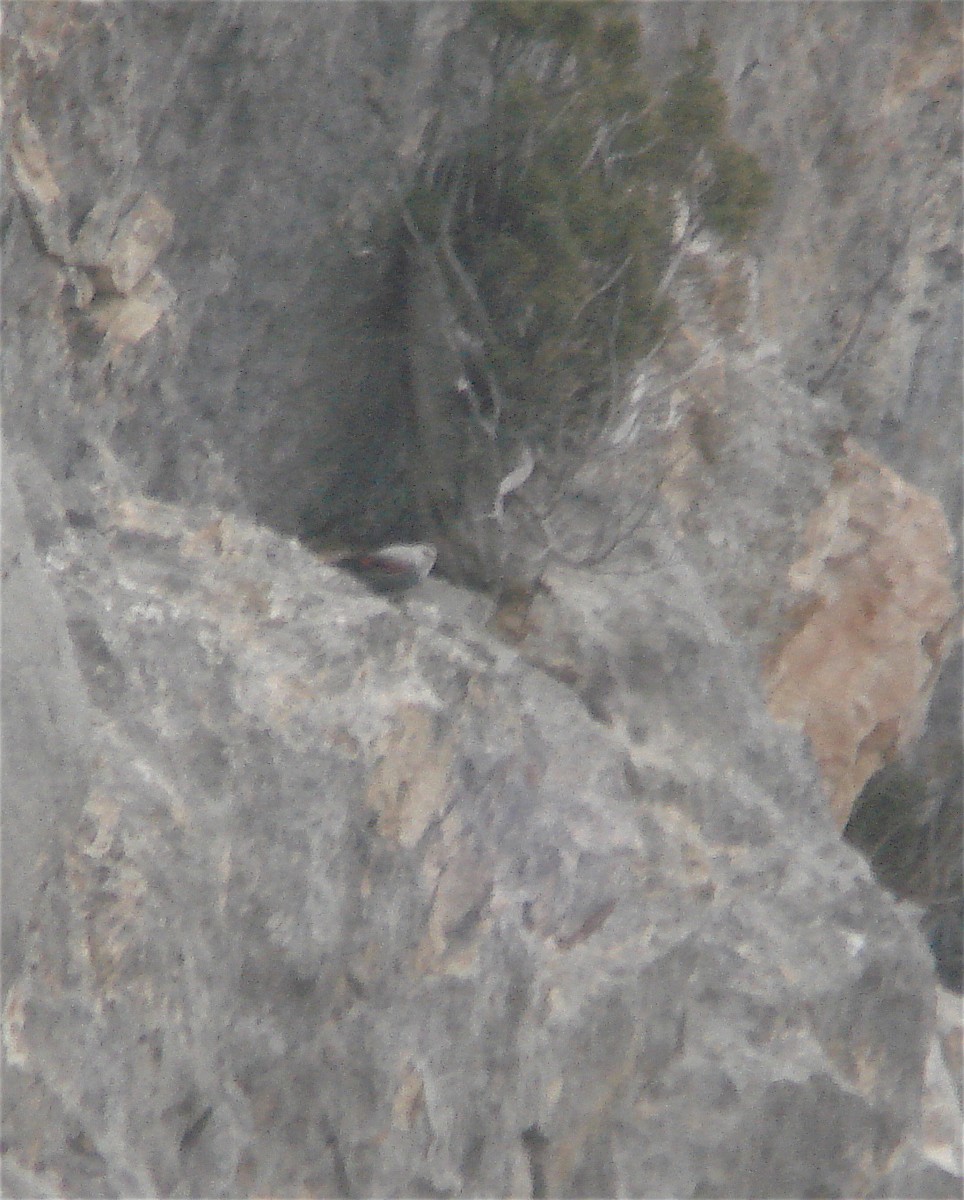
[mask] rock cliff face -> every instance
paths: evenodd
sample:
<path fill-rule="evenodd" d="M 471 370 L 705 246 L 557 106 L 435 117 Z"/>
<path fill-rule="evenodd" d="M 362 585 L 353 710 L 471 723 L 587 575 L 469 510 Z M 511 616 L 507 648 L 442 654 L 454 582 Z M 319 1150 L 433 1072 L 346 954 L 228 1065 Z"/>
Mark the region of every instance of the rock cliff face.
<path fill-rule="evenodd" d="M 830 703 L 878 704 L 853 674 L 808 692 L 797 644 L 805 555 L 831 562 L 817 535 L 853 462 L 918 507 L 940 544 L 928 561 L 933 605 L 907 599 L 919 559 L 855 555 L 860 570 L 879 565 L 908 620 L 905 637 L 873 643 L 882 672 L 915 650 L 899 712 L 865 711 L 866 727 L 894 718 L 896 746 L 913 736 L 953 636 L 945 513 L 958 515 L 955 353 L 943 345 L 958 296 L 955 106 L 944 99 L 959 67 L 960 8 L 948 5 L 645 5 L 639 14 L 654 61 L 708 22 L 740 135 L 764 151 L 780 182 L 769 229 L 737 255 L 700 242 L 673 283 L 680 324 L 641 377 L 611 461 L 589 465 L 566 503 L 576 534 L 638 487 L 661 495 L 649 521 L 592 570 L 552 560 L 537 583 L 493 601 L 434 578 L 394 603 L 328 563 L 320 547 L 418 535 L 419 440 L 412 432 L 409 303 L 398 263 L 399 195 L 434 139 L 479 120 L 478 42 L 464 5 L 22 4 L 3 8 L 4 701 L 4 1188 L 7 1195 L 958 1195 L 957 1104 L 938 1045 L 934 969 L 914 913 L 893 900 L 837 831 L 823 788 L 836 784 L 811 723 L 812 747 L 766 708 L 763 661 L 778 662 L 770 691 L 824 720 Z M 925 442 L 936 413 L 947 437 Z M 936 693 L 953 718 L 947 676 Z"/>
<path fill-rule="evenodd" d="M 641 13 L 651 69 L 671 59 L 674 50 L 706 26 L 718 50 L 721 79 L 730 101 L 734 133 L 761 156 L 775 180 L 775 200 L 757 239 L 762 251 L 752 289 L 759 299 L 758 332 L 781 345 L 788 375 L 816 395 L 835 393 L 842 399 L 848 429 L 909 480 L 938 496 L 955 530 L 961 521 L 961 425 L 958 402 L 961 390 L 961 82 L 960 5 L 952 3 L 771 5 L 765 2 L 729 6 L 685 2 L 646 4 Z"/>

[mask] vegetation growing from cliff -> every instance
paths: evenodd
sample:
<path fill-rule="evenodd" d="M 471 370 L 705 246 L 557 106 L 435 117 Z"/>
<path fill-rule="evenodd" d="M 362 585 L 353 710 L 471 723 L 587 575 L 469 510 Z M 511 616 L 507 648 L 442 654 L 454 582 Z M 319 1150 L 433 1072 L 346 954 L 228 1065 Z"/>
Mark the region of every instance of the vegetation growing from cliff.
<path fill-rule="evenodd" d="M 638 62 L 638 28 L 631 4 L 477 3 L 474 17 L 489 46 L 493 86 L 490 118 L 473 143 L 451 157 L 409 197 L 409 209 L 420 238 L 435 248 L 452 281 L 452 291 L 467 295 L 485 335 L 487 361 L 505 399 L 496 413 L 504 428 L 546 449 L 572 447 L 603 422 L 630 368 L 656 343 L 671 311 L 667 287 L 687 246 L 702 228 L 711 228 L 729 242 L 740 238 L 753 226 L 768 198 L 769 181 L 755 158 L 726 137 L 726 98 L 714 77 L 715 57 L 706 34 L 684 54 L 680 69 L 662 96 L 646 88 Z"/>
<path fill-rule="evenodd" d="M 920 771 L 899 763 L 887 764 L 868 781 L 856 802 L 845 831 L 845 838 L 865 853 L 882 883 L 898 895 L 925 903 L 940 900 L 948 901 L 959 896 L 962 889 L 961 832 L 962 811 L 959 747 L 953 747 L 950 752 L 957 760 L 957 771 L 951 775 L 955 785 L 939 796 L 928 795 L 928 778 Z"/>

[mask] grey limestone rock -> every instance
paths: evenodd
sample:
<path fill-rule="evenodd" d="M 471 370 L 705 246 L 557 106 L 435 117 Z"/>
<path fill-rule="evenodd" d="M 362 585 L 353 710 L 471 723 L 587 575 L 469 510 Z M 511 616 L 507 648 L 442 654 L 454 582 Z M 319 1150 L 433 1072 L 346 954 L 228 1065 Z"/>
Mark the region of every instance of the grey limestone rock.
<path fill-rule="evenodd" d="M 615 682 L 649 698 L 632 734 L 591 715 L 576 692 L 449 611 L 444 584 L 395 609 L 290 540 L 226 516 L 119 497 L 107 528 L 60 547 L 52 571 L 77 621 L 100 633 L 96 654 L 117 665 L 112 687 L 98 694 L 91 793 L 64 872 L 40 901 L 26 968 L 12 984 L 5 1132 L 20 1161 L 66 1193 L 231 1195 L 300 1190 L 315 1194 L 797 1194 L 808 1187 L 834 1194 L 868 1193 L 914 1127 L 932 1001 L 926 950 L 816 804 L 816 782 L 805 756 L 770 726 L 736 649 L 683 570 L 669 566 L 634 603 L 624 590 L 593 617 L 589 581 L 565 581 L 597 658 L 608 643 Z M 872 1083 L 858 1065 L 870 1055 L 876 1064 Z"/>
<path fill-rule="evenodd" d="M 3 551 L 2 564 L 3 592 L 2 619 L 3 675 L 2 702 L 3 751 L 2 760 L 3 827 L 2 832 L 2 973 L 4 988 L 14 981 L 21 966 L 28 922 L 35 905 L 37 892 L 67 845 L 87 795 L 87 775 L 92 713 L 87 689 L 78 667 L 62 600 L 38 560 L 15 480 L 15 456 L 4 454 L 2 476 Z"/>
<path fill-rule="evenodd" d="M 953 528 L 961 524 L 961 240 L 962 218 L 960 68 L 961 5 L 957 3 L 817 3 L 808 8 L 757 1 L 736 6 L 674 0 L 642 6 L 643 50 L 652 71 L 666 70 L 676 50 L 706 27 L 719 55 L 719 77 L 729 99 L 734 134 L 761 157 L 774 179 L 775 200 L 755 239 L 761 332 L 784 347 L 790 377 L 816 396 L 843 399 L 850 431 L 875 449 L 894 469 L 941 500 Z"/>

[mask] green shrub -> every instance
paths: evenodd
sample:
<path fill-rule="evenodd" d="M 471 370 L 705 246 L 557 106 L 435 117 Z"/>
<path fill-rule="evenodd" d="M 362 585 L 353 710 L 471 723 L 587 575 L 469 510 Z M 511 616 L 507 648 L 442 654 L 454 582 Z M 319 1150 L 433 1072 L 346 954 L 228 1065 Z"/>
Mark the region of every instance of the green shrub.
<path fill-rule="evenodd" d="M 769 199 L 771 188 L 770 180 L 753 154 L 729 141 L 718 147 L 715 154 L 715 172 L 703 196 L 703 209 L 707 224 L 725 238 L 735 241 L 745 235 L 752 227 L 760 211 Z"/>
<path fill-rule="evenodd" d="M 638 63 L 638 29 L 631 5 L 514 2 L 476 4 L 475 17 L 490 46 L 494 88 L 491 113 L 484 130 L 411 198 L 410 211 L 426 242 L 447 245 L 471 279 L 487 314 L 491 337 L 487 351 L 510 402 L 502 417 L 508 427 L 544 442 L 553 437 L 577 441 L 602 418 L 626 371 L 655 343 L 672 308 L 657 288 L 671 257 L 676 192 L 682 191 L 705 222 L 726 238 L 739 238 L 749 229 L 768 197 L 768 179 L 753 156 L 724 137 L 727 104 L 713 73 L 716 60 L 705 34 L 684 56 L 683 66 L 660 102 L 648 93 Z"/>
<path fill-rule="evenodd" d="M 726 111 L 725 97 L 721 86 L 713 77 L 715 57 L 705 31 L 700 34 L 697 45 L 684 53 L 684 66 L 671 84 L 661 110 L 663 120 L 672 137 L 667 139 L 668 147 L 682 154 L 691 153 L 708 143 L 717 141 L 722 137 Z"/>

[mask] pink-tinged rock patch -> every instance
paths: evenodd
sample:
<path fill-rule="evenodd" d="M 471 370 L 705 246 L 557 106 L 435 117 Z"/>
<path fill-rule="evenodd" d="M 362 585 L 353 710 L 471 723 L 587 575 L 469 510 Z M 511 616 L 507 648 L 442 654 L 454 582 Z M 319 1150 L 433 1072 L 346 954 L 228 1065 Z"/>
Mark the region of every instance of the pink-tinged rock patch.
<path fill-rule="evenodd" d="M 794 628 L 771 650 L 766 666 L 768 702 L 773 715 L 802 729 L 809 737 L 822 770 L 835 820 L 843 828 L 859 791 L 875 771 L 919 736 L 938 671 L 959 633 L 959 604 L 951 584 L 952 540 L 943 510 L 936 500 L 905 481 L 849 438 L 823 503 L 812 515 L 805 534 L 806 551 L 790 569 L 790 584 L 800 595 Z"/>

